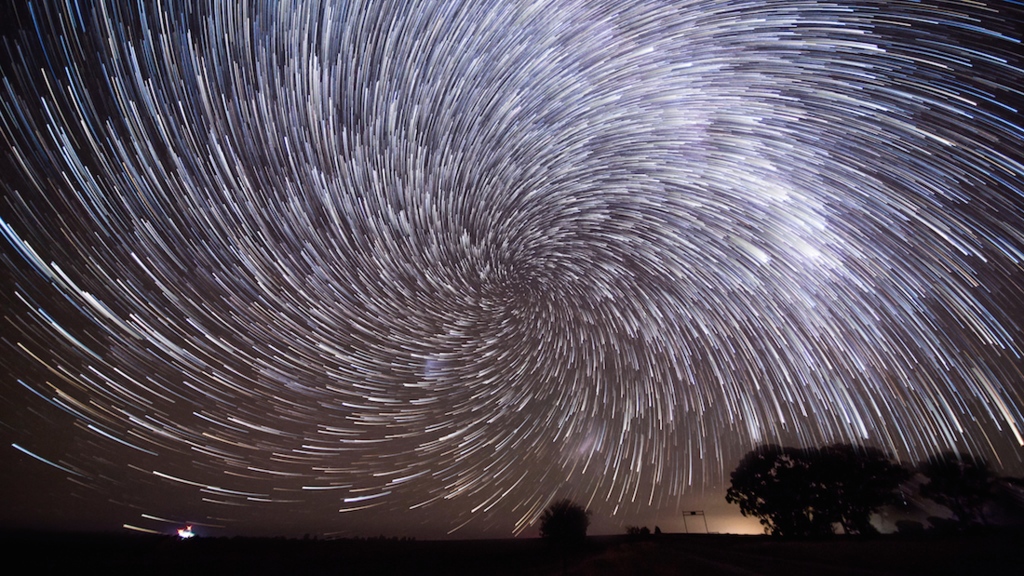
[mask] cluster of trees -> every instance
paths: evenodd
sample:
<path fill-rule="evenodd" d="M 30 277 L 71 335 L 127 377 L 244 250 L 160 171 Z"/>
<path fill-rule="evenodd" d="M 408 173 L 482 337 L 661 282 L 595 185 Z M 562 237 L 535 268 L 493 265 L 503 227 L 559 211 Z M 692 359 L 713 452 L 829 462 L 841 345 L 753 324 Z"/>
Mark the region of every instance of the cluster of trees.
<path fill-rule="evenodd" d="M 912 475 L 912 471 L 890 460 L 884 452 L 875 448 L 838 444 L 822 448 L 797 449 L 768 445 L 747 454 L 731 476 L 732 482 L 726 496 L 728 502 L 738 504 L 743 515 L 757 517 L 770 534 L 785 536 L 809 536 L 833 534 L 838 526 L 847 534 L 864 534 L 877 532 L 870 522 L 871 514 L 883 506 L 902 501 L 901 487 Z M 950 509 L 960 525 L 966 525 L 981 517 L 983 504 L 992 496 L 992 477 L 985 462 L 966 455 L 947 453 L 936 457 L 921 465 L 918 470 L 930 480 L 921 486 L 920 494 Z"/>
<path fill-rule="evenodd" d="M 732 474 L 725 500 L 739 505 L 743 515 L 757 517 L 770 534 L 784 536 L 813 536 L 834 534 L 838 526 L 847 534 L 869 534 L 877 531 L 871 524 L 871 515 L 883 506 L 904 502 L 905 485 L 916 471 L 929 479 L 920 485 L 920 495 L 948 508 L 953 514 L 952 525 L 963 528 L 978 520 L 985 521 L 984 505 L 992 499 L 994 478 L 985 460 L 965 454 L 945 453 L 933 457 L 912 470 L 890 460 L 887 454 L 876 448 L 837 444 L 821 448 L 793 448 L 767 445 L 746 454 Z M 590 521 L 590 512 L 567 498 L 550 504 L 540 517 L 540 536 L 563 548 L 574 547 L 585 540 Z M 627 526 L 627 534 L 638 537 L 651 535 L 647 527 Z"/>

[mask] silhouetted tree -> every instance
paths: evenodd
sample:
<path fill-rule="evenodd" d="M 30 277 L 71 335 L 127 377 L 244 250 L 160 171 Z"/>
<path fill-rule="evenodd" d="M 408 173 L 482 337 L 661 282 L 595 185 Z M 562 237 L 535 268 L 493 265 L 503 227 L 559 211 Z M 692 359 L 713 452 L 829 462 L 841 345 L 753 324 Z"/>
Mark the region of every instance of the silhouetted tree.
<path fill-rule="evenodd" d="M 811 505 L 811 495 L 807 489 L 810 484 L 806 463 L 799 459 L 799 451 L 774 445 L 767 445 L 746 454 L 731 476 L 731 485 L 726 494 L 726 502 L 739 504 L 742 515 L 757 517 L 770 534 L 782 536 L 799 536 L 832 531 L 816 525 Z"/>
<path fill-rule="evenodd" d="M 550 504 L 543 513 L 540 519 L 540 536 L 561 550 L 563 574 L 568 574 L 568 557 L 570 550 L 583 544 L 589 526 L 591 513 L 580 505 L 568 499 L 563 499 Z"/>
<path fill-rule="evenodd" d="M 947 452 L 931 458 L 920 466 L 921 471 L 930 480 L 919 488 L 921 495 L 949 508 L 955 516 L 961 528 L 980 518 L 984 522 L 984 506 L 993 496 L 993 476 L 986 461 L 967 454 L 958 454 Z"/>
<path fill-rule="evenodd" d="M 811 449 L 804 451 L 804 457 L 810 460 L 818 501 L 815 507 L 819 513 L 828 516 L 831 521 L 842 525 L 845 533 L 877 533 L 876 529 L 870 523 L 870 515 L 883 505 L 894 504 L 899 501 L 899 495 L 896 491 L 902 483 L 910 479 L 910 473 L 906 468 L 890 461 L 887 455 L 877 448 L 852 446 L 848 444 L 837 444 L 815 451 Z"/>
<path fill-rule="evenodd" d="M 732 483 L 725 496 L 728 502 L 738 504 L 744 516 L 756 516 L 769 534 L 785 536 L 809 536 L 833 534 L 835 524 L 842 525 L 846 533 L 874 532 L 869 516 L 878 508 L 896 500 L 895 491 L 910 475 L 903 467 L 893 463 L 879 450 L 871 448 L 858 448 L 848 445 L 835 445 L 820 449 L 797 449 L 768 445 L 748 453 L 731 475 Z"/>
<path fill-rule="evenodd" d="M 585 540 L 590 521 L 590 512 L 569 499 L 562 499 L 551 504 L 543 513 L 540 519 L 540 536 L 558 545 L 578 544 Z"/>

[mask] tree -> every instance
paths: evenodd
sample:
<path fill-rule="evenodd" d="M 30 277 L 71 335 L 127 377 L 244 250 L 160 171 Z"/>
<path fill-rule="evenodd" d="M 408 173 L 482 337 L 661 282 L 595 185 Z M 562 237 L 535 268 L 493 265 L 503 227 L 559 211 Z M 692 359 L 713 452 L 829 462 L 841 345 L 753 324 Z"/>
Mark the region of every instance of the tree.
<path fill-rule="evenodd" d="M 872 448 L 857 448 L 850 445 L 836 445 L 818 449 L 798 449 L 767 445 L 747 454 L 731 475 L 732 483 L 725 496 L 728 502 L 738 504 L 743 515 L 758 517 L 768 533 L 784 536 L 808 536 L 833 534 L 836 523 L 843 526 L 845 533 L 866 533 L 875 531 L 870 522 L 870 515 L 881 506 L 896 501 L 895 489 L 910 476 L 906 469 L 892 462 L 879 450 Z"/>
<path fill-rule="evenodd" d="M 870 515 L 881 506 L 896 503 L 898 499 L 897 488 L 910 478 L 910 473 L 906 468 L 890 461 L 887 455 L 877 448 L 836 444 L 806 455 L 811 459 L 819 502 L 817 509 L 822 513 L 830 515 L 830 520 L 841 525 L 846 533 L 877 533 L 876 529 L 870 523 Z"/>
<path fill-rule="evenodd" d="M 569 499 L 561 499 L 549 505 L 540 518 L 540 537 L 562 546 L 581 543 L 585 540 L 591 513 Z"/>
<path fill-rule="evenodd" d="M 930 481 L 920 487 L 920 494 L 948 508 L 952 511 L 961 527 L 965 527 L 979 518 L 984 522 L 984 504 L 992 498 L 993 478 L 987 462 L 983 459 L 964 454 L 948 452 L 931 458 L 920 466 L 921 471 Z"/>
<path fill-rule="evenodd" d="M 811 505 L 811 495 L 807 488 L 810 484 L 806 462 L 802 461 L 798 450 L 771 445 L 767 445 L 750 452 L 743 458 L 731 476 L 731 485 L 726 494 L 726 502 L 739 504 L 742 515 L 757 517 L 770 534 L 782 536 L 799 536 L 826 532 L 819 518 L 816 525 Z"/>

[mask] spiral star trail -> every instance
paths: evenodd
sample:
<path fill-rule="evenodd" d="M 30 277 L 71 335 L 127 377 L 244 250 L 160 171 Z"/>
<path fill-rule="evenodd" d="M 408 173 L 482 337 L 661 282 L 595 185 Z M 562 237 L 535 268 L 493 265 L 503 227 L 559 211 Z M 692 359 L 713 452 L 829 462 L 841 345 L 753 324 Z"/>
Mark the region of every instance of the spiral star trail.
<path fill-rule="evenodd" d="M 4 461 L 110 510 L 118 522 L 157 530 L 166 519 L 187 519 L 225 531 L 319 523 L 349 534 L 393 516 L 435 535 L 470 527 L 522 534 L 554 497 L 571 496 L 602 517 L 649 509 L 675 510 L 688 492 L 721 484 L 743 453 L 764 442 L 808 445 L 843 442 L 880 446 L 909 463 L 948 448 L 981 454 L 1002 470 L 1021 471 L 1024 394 L 1021 357 L 1024 320 L 1024 54 L 1021 4 L 1015 2 L 739 1 L 410 1 L 152 2 L 66 0 L 20 3 L 5 10 L 2 66 L 3 408 Z"/>

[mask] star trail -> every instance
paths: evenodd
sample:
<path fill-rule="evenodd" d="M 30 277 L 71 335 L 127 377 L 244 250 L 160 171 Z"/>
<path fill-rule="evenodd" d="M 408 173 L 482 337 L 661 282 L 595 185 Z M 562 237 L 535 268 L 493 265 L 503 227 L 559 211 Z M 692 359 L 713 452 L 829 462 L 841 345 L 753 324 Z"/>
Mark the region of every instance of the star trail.
<path fill-rule="evenodd" d="M 811 445 L 843 441 L 879 446 L 910 464 L 941 450 L 958 449 L 988 457 L 999 470 L 1021 471 L 1024 392 L 1021 357 L 1024 320 L 1024 9 L 1019 2 L 897 1 L 386 0 L 245 2 L 18 1 L 3 12 L 2 105 L 2 432 L 4 461 L 111 509 L 115 523 L 167 531 L 171 519 L 223 531 L 319 523 L 345 535 L 394 517 L 441 536 L 468 526 L 507 535 L 524 533 L 553 498 L 572 497 L 603 517 L 645 510 L 676 510 L 686 494 L 721 485 L 744 452 L 764 442 Z"/>

